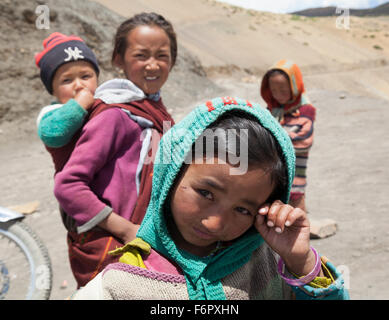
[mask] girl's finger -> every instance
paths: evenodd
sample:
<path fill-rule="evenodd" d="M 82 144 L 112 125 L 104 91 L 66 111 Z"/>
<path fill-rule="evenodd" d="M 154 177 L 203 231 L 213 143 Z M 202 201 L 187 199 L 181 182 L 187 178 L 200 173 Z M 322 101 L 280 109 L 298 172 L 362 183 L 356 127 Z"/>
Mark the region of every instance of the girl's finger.
<path fill-rule="evenodd" d="M 306 212 L 299 208 L 295 208 L 291 211 L 290 211 L 287 217 L 285 222 L 285 226 L 288 227 L 294 225 L 297 220 L 301 219 L 306 217 Z"/>
<path fill-rule="evenodd" d="M 281 201 L 277 200 L 278 201 L 273 202 L 268 211 L 267 219 L 267 223 L 268 227 L 274 227 L 276 224 L 276 219 L 279 209 L 284 205 Z"/>
<path fill-rule="evenodd" d="M 258 210 L 258 214 L 262 215 L 266 215 L 268 213 L 270 206 L 270 204 L 266 204 L 264 205 Z"/>
<path fill-rule="evenodd" d="M 275 230 L 277 233 L 281 233 L 284 231 L 285 225 L 286 222 L 289 215 L 293 210 L 294 209 L 292 206 L 288 205 L 282 205 L 278 211 L 275 222 Z"/>

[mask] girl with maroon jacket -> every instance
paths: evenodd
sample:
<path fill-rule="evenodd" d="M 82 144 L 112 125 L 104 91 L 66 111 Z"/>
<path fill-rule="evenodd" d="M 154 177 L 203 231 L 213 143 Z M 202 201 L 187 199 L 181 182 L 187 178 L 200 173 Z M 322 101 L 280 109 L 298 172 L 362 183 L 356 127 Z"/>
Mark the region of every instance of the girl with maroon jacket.
<path fill-rule="evenodd" d="M 145 213 L 150 197 L 154 150 L 163 132 L 163 122 L 168 121 L 172 126 L 173 120 L 162 103 L 160 91 L 175 63 L 177 52 L 176 38 L 172 25 L 161 16 L 154 13 L 142 13 L 123 22 L 116 32 L 112 63 L 123 70 L 127 79 L 113 79 L 101 85 L 96 91 L 94 105 L 81 117 L 74 117 L 68 124 L 68 132 L 55 133 L 56 127 L 63 117 L 72 118 L 59 108 L 41 116 L 39 126 L 42 136 L 60 136 L 65 134 L 69 139 L 63 145 L 47 148 L 52 154 L 56 169 L 54 193 L 59 202 L 68 232 L 69 255 L 71 267 L 79 287 L 84 285 L 109 263 L 116 261 L 115 257 L 108 256 L 107 252 L 134 239 L 140 223 Z"/>

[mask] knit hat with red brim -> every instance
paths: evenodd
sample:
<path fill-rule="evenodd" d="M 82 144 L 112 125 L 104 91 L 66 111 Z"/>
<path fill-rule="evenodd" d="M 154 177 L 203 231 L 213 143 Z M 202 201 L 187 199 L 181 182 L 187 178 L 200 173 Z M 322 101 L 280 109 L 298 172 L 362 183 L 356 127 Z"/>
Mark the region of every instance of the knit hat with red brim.
<path fill-rule="evenodd" d="M 52 83 L 55 73 L 59 67 L 65 63 L 84 60 L 90 62 L 95 70 L 97 75 L 99 74 L 99 69 L 96 57 L 92 50 L 89 48 L 81 38 L 74 35 L 67 36 L 58 32 L 54 32 L 47 38 L 43 42 L 44 50 L 35 55 L 35 63 L 40 69 L 40 76 L 43 83 L 50 94 L 53 92 Z"/>

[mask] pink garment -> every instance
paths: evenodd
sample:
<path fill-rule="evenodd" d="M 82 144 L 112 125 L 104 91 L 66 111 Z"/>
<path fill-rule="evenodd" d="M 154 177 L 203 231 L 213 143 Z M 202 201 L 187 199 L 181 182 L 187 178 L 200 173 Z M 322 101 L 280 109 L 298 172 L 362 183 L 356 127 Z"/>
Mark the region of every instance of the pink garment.
<path fill-rule="evenodd" d="M 136 173 L 142 144 L 141 137 L 142 128 L 122 110 L 118 108 L 111 108 L 98 115 L 86 123 L 69 160 L 61 171 L 55 177 L 55 184 L 54 193 L 65 212 L 76 220 L 78 226 L 85 226 L 85 229 L 90 229 L 100 222 L 99 215 L 113 211 L 129 221 L 137 200 Z"/>
<path fill-rule="evenodd" d="M 179 267 L 175 265 L 169 260 L 153 249 L 151 249 L 151 251 L 149 255 L 145 258 L 144 259 L 144 263 L 146 267 L 149 271 L 160 272 L 175 275 L 183 275 Z"/>

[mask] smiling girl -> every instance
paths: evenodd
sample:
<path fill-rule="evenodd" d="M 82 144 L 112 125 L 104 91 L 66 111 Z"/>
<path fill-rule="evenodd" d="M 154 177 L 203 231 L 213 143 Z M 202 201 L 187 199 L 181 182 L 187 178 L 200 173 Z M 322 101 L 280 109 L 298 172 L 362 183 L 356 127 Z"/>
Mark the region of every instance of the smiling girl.
<path fill-rule="evenodd" d="M 65 225 L 68 231 L 69 257 L 72 270 L 79 287 L 84 285 L 109 263 L 117 259 L 107 255 L 108 251 L 133 240 L 145 213 L 150 198 L 153 163 L 144 161 L 154 156 L 150 153 L 163 132 L 163 121 L 173 122 L 160 97 L 160 91 L 176 61 L 177 51 L 176 37 L 172 25 L 160 15 L 153 13 L 142 13 L 131 18 L 122 23 L 117 30 L 112 58 L 113 64 L 123 70 L 127 79 L 113 79 L 102 84 L 95 92 L 95 102 L 89 109 L 78 112 L 57 109 L 43 116 L 39 125 L 42 139 L 49 136 L 51 143 L 48 147 L 54 159 L 56 171 L 54 193 L 60 204 Z"/>

